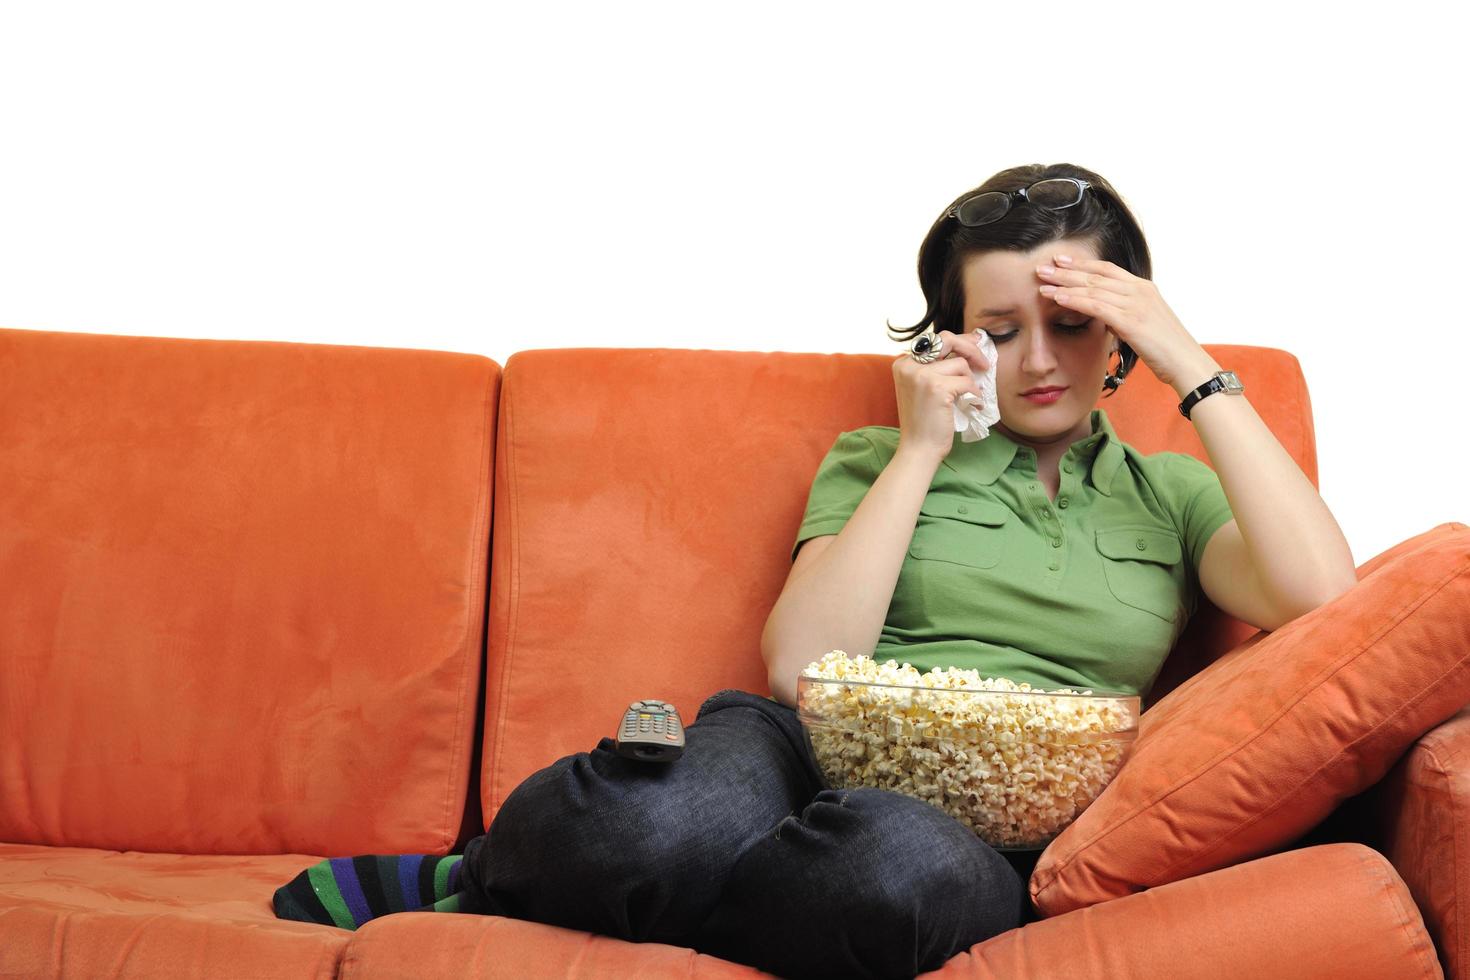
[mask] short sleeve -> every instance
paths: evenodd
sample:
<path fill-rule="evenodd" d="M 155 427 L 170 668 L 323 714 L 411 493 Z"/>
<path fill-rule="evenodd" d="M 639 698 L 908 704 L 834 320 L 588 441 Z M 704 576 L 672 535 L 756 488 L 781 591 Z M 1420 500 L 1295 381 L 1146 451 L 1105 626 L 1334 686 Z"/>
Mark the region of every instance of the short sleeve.
<path fill-rule="evenodd" d="M 1182 536 L 1194 582 L 1198 584 L 1200 563 L 1206 545 L 1219 528 L 1233 519 L 1233 514 L 1217 475 L 1207 464 L 1188 454 L 1170 453 L 1168 472 L 1170 504 L 1175 522 Z"/>
<path fill-rule="evenodd" d="M 884 468 L 872 442 L 859 431 L 841 432 L 820 464 L 809 492 L 805 513 L 791 550 L 792 562 L 800 545 L 809 538 L 839 533 Z"/>

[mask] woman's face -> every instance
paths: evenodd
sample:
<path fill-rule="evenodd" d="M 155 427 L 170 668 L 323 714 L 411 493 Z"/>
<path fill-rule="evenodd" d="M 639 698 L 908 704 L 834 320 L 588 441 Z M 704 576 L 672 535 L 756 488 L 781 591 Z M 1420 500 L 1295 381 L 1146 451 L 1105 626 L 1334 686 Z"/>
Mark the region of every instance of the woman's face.
<path fill-rule="evenodd" d="M 964 333 L 986 331 L 996 344 L 997 358 L 996 386 L 1001 420 L 996 426 L 1019 443 L 1034 445 L 1056 443 L 1066 446 L 1091 434 L 1090 413 L 1100 394 L 1116 339 L 1109 328 L 1079 310 L 1063 306 L 1038 292 L 1039 285 L 1056 280 L 1042 278 L 1035 269 L 1042 264 L 1054 265 L 1053 256 L 1066 253 L 1075 260 L 1099 258 L 1091 243 L 1062 239 L 1029 252 L 995 251 L 968 257 L 960 271 L 965 296 Z M 1028 389 L 1061 385 L 1066 389 L 1058 400 L 1047 405 L 1022 397 Z"/>

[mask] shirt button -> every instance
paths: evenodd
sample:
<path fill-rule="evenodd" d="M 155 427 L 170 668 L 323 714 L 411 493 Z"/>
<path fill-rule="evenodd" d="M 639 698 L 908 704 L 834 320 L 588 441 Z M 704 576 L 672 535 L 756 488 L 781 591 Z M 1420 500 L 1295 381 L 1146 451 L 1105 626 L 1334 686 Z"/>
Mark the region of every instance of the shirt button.
<path fill-rule="evenodd" d="M 1141 551 L 1146 549 L 1146 543 L 1143 538 L 1136 541 L 1136 548 Z"/>
<path fill-rule="evenodd" d="M 1053 560 L 1048 567 L 1052 570 L 1059 570 L 1059 562 Z"/>
<path fill-rule="evenodd" d="M 968 513 L 968 508 L 964 505 L 960 505 L 958 508 L 958 512 L 963 514 Z"/>
<path fill-rule="evenodd" d="M 1052 539 L 1051 543 L 1054 548 L 1058 548 L 1061 547 L 1061 541 L 1058 539 Z"/>
<path fill-rule="evenodd" d="M 1031 490 L 1035 490 L 1037 489 L 1037 485 L 1036 484 L 1032 484 L 1028 486 Z"/>
<path fill-rule="evenodd" d="M 1065 497 L 1061 497 L 1057 503 L 1060 508 L 1064 509 L 1068 507 L 1068 499 Z"/>
<path fill-rule="evenodd" d="M 1063 467 L 1064 471 L 1069 473 L 1072 472 L 1072 464 L 1069 462 L 1064 462 Z"/>

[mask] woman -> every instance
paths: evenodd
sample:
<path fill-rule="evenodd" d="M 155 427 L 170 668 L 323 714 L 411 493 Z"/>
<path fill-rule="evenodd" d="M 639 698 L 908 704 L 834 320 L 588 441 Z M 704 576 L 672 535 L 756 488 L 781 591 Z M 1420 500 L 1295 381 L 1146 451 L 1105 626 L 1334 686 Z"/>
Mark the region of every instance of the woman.
<path fill-rule="evenodd" d="M 276 891 L 276 915 L 354 928 L 385 911 L 433 910 L 505 915 L 641 941 L 679 944 L 788 977 L 911 977 L 1027 920 L 1029 858 L 999 853 L 937 807 L 885 789 L 826 790 L 794 711 L 796 675 L 831 648 L 930 666 L 961 666 L 1039 686 L 1146 692 L 1202 592 L 1226 612 L 1270 630 L 1334 597 L 1356 581 L 1351 553 L 1322 499 L 1248 405 L 1211 380 L 1220 369 L 1175 318 L 1150 280 L 1148 248 L 1132 215 L 1102 177 L 1072 165 L 1008 169 L 956 200 L 933 225 L 919 252 L 919 276 L 929 309 L 907 336 L 920 338 L 893 366 L 900 425 L 842 432 L 815 476 L 790 575 L 761 635 L 773 698 L 729 689 L 707 699 L 686 731 L 686 752 L 672 765 L 618 757 L 611 738 L 535 772 L 509 795 L 486 834 L 469 841 L 462 856 L 372 855 L 324 860 Z M 1221 475 L 1184 453 L 1140 454 L 1118 439 L 1095 395 L 1118 388 L 1140 356 L 1176 392 Z M 965 393 L 983 394 L 973 374 L 990 368 L 977 331 L 994 342 L 999 420 L 979 442 L 957 440 L 953 405 Z M 1036 388 L 1060 388 L 1057 396 L 1029 397 Z"/>

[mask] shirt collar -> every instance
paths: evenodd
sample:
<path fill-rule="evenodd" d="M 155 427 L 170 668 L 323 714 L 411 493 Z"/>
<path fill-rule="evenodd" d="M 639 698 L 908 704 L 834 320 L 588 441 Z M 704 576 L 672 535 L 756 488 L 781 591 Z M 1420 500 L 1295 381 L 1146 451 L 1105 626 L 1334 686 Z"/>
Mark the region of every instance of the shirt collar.
<path fill-rule="evenodd" d="M 989 436 L 976 442 L 966 444 L 957 437 L 950 453 L 942 462 L 952 470 L 986 485 L 993 484 L 1011 464 L 1022 447 L 992 427 Z M 1113 476 L 1126 457 L 1123 447 L 1104 409 L 1094 408 L 1090 414 L 1092 434 L 1073 443 L 1068 453 L 1085 465 L 1090 465 L 1093 485 L 1102 493 L 1110 496 Z M 1034 451 L 1028 449 L 1032 456 L 1034 465 Z"/>

